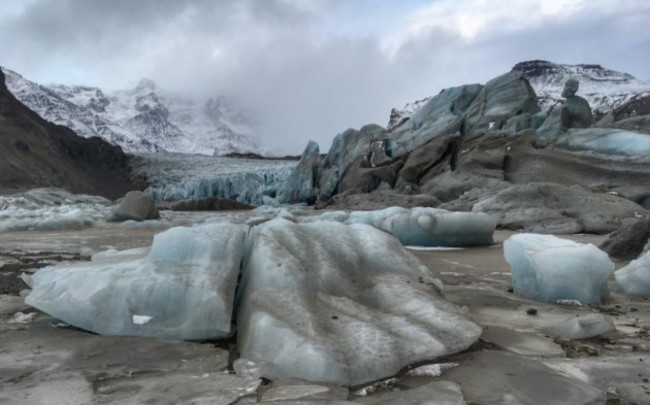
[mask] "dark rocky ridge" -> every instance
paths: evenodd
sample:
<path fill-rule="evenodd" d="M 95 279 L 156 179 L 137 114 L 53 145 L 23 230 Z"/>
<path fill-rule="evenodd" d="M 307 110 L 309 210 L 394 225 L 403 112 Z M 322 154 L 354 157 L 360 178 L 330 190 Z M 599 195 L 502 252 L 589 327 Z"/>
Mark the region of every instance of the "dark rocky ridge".
<path fill-rule="evenodd" d="M 608 233 L 650 214 L 650 168 L 647 147 L 650 135 L 644 133 L 645 123 L 650 121 L 643 99 L 635 98 L 612 113 L 609 122 L 590 129 L 591 113 L 588 103 L 574 91 L 564 94 L 562 103 L 553 111 L 539 111 L 538 98 L 525 73 L 515 70 L 481 85 L 475 84 L 446 89 L 430 99 L 404 122 L 388 130 L 373 124 L 338 134 L 323 162 L 312 160 L 305 154 L 293 177 L 314 180 L 287 182 L 285 194 L 293 196 L 291 202 L 315 203 L 317 208 L 358 209 L 378 208 L 376 202 L 384 201 L 386 205 L 432 205 L 451 210 L 484 212 L 497 216 L 499 227 L 547 233 Z M 530 74 L 549 67 L 539 61 L 522 67 Z M 621 133 L 618 126 L 629 121 L 632 132 Z M 630 146 L 629 142 L 640 142 L 640 150 Z M 579 69 L 597 69 L 590 65 L 578 65 Z M 579 102 L 585 105 L 585 109 L 572 108 Z M 549 64 L 567 70 L 574 67 Z M 564 80 L 564 73 L 553 79 Z"/>
<path fill-rule="evenodd" d="M 17 192 L 36 187 L 59 187 L 71 192 L 98 195 L 113 199 L 120 197 L 130 190 L 146 186 L 143 182 L 131 179 L 128 156 L 124 154 L 120 147 L 111 145 L 99 138 L 81 138 L 68 128 L 47 122 L 16 99 L 6 88 L 4 75 L 0 70 L 0 193 Z"/>

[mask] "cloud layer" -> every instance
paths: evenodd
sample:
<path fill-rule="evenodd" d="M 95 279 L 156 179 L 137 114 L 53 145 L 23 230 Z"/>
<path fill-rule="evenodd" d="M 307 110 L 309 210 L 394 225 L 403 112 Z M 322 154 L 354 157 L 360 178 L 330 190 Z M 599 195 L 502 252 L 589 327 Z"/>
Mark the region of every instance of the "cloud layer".
<path fill-rule="evenodd" d="M 545 59 L 563 63 L 597 63 L 650 80 L 650 33 L 646 26 L 650 18 L 650 3 L 644 0 L 613 1 L 545 0 L 514 2 L 507 0 L 370 1 L 320 0 L 228 0 L 218 1 L 138 0 L 89 1 L 85 0 L 10 0 L 0 13 L 0 64 L 39 82 L 58 82 L 116 88 L 132 86 L 142 77 L 152 78 L 162 88 L 204 97 L 224 93 L 235 95 L 259 116 L 266 146 L 287 152 L 298 153 L 310 138 L 318 141 L 325 151 L 336 133 L 371 122 L 385 125 L 391 107 L 399 107 L 407 101 L 438 93 L 444 87 L 487 80 L 510 69 L 517 62 L 530 59 Z"/>

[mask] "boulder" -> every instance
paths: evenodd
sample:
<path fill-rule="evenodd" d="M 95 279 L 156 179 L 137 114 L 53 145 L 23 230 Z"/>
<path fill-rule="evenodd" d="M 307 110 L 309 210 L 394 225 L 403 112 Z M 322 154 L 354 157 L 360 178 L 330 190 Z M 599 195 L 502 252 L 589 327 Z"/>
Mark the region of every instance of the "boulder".
<path fill-rule="evenodd" d="M 122 200 L 119 205 L 109 217 L 108 221 L 118 222 L 130 220 L 140 221 L 152 219 L 159 219 L 160 217 L 159 213 L 156 207 L 155 201 L 148 195 L 140 191 L 129 191 Z"/>
<path fill-rule="evenodd" d="M 281 189 L 278 197 L 279 203 L 299 203 L 304 202 L 310 204 L 315 202 L 318 191 L 316 181 L 321 161 L 318 144 L 310 140 L 301 157 L 300 161 L 289 178 L 284 184 Z"/>
<path fill-rule="evenodd" d="M 638 218 L 649 214 L 644 208 L 633 202 L 614 195 L 591 192 L 579 186 L 567 186 L 550 183 L 531 183 L 522 185 L 514 185 L 491 196 L 485 197 L 473 206 L 472 211 L 488 213 L 495 217 L 499 226 L 508 229 L 522 229 L 528 232 L 557 234 L 588 233 L 609 233 Z"/>
<path fill-rule="evenodd" d="M 609 235 L 608 239 L 603 242 L 599 247 L 611 257 L 616 259 L 629 260 L 636 259 L 643 251 L 645 246 L 650 238 L 650 218 L 644 218 L 617 230 Z"/>

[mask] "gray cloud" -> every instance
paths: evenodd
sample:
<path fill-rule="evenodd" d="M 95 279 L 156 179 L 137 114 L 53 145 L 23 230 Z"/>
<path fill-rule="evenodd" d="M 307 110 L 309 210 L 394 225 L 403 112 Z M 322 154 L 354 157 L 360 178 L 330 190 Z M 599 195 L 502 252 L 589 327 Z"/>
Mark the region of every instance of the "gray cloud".
<path fill-rule="evenodd" d="M 386 51 L 382 25 L 368 33 L 349 34 L 357 26 L 369 27 L 368 21 L 341 21 L 340 27 L 332 17 L 350 5 L 340 1 L 256 0 L 198 1 L 146 0 L 135 1 L 33 0 L 22 12 L 0 20 L 0 63 L 35 80 L 89 84 L 112 88 L 132 85 L 143 77 L 153 78 L 161 88 L 204 96 L 225 93 L 236 95 L 261 118 L 266 145 L 298 153 L 309 139 L 316 139 L 326 151 L 335 134 L 349 127 L 358 127 L 369 122 L 386 123 L 390 109 L 411 100 L 438 93 L 442 88 L 472 82 L 483 82 L 510 69 L 515 62 L 528 59 L 545 59 L 567 63 L 598 63 L 648 79 L 650 33 L 644 27 L 650 19 L 650 7 L 640 4 L 635 13 L 603 7 L 562 19 L 546 20 L 536 25 L 508 28 L 508 21 L 501 21 L 470 40 L 449 29 L 434 27 L 415 36 L 408 36 L 390 52 Z M 399 26 L 401 17 L 397 15 L 389 30 Z"/>

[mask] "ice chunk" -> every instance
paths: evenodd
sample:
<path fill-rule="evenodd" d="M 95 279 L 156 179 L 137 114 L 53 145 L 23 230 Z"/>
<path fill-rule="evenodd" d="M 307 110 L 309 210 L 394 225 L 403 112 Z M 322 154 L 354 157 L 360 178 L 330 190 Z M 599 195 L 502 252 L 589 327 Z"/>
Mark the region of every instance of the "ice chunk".
<path fill-rule="evenodd" d="M 427 269 L 392 236 L 363 224 L 344 225 L 336 222 L 296 223 L 282 219 L 275 219 L 251 229 L 244 261 L 238 317 L 238 349 L 243 357 L 264 366 L 263 375 L 270 378 L 296 378 L 347 385 L 358 385 L 393 375 L 406 365 L 463 350 L 478 339 L 482 329 L 463 316 L 457 307 L 443 299 Z"/>
<path fill-rule="evenodd" d="M 496 223 L 489 215 L 485 214 L 462 212 L 452 212 L 441 209 L 422 207 L 410 208 L 392 207 L 386 209 L 371 211 L 354 211 L 350 213 L 342 211 L 332 211 L 303 219 L 303 222 L 334 221 L 349 224 L 366 224 L 391 234 L 398 238 L 405 245 L 425 247 L 458 247 L 491 244 Z"/>
<path fill-rule="evenodd" d="M 616 329 L 612 319 L 602 314 L 596 313 L 590 313 L 569 318 L 551 329 L 550 334 L 556 337 L 567 340 L 576 339 L 584 339 L 612 332 Z"/>
<path fill-rule="evenodd" d="M 512 280 L 514 291 L 517 295 L 534 300 L 553 303 L 559 300 L 576 300 L 586 304 L 600 303 L 602 299 L 607 297 L 607 279 L 614 270 L 614 264 L 609 258 L 607 254 L 591 244 L 582 244 L 548 235 L 530 234 L 518 234 L 507 239 L 504 244 L 504 255 L 512 270 Z"/>
<path fill-rule="evenodd" d="M 463 212 L 454 212 L 433 208 L 419 207 L 410 209 L 397 207 L 393 207 L 376 211 L 354 211 L 345 222 L 349 224 L 360 223 L 367 224 L 391 234 L 398 238 L 403 245 L 456 247 L 491 244 L 496 225 L 496 221 L 487 214 Z"/>
<path fill-rule="evenodd" d="M 650 295 L 650 251 L 644 254 L 639 258 L 631 262 L 626 266 L 614 272 L 617 284 L 626 294 L 645 295 Z"/>
<path fill-rule="evenodd" d="M 218 223 L 192 227 L 177 227 L 156 235 L 150 251 L 144 254 L 141 248 L 123 254 L 98 255 L 89 263 L 43 268 L 32 276 L 33 291 L 26 297 L 26 303 L 72 325 L 104 335 L 130 335 L 185 339 L 203 339 L 224 337 L 230 334 L 231 318 L 235 288 L 240 267 L 242 250 L 248 227 L 244 225 Z"/>

